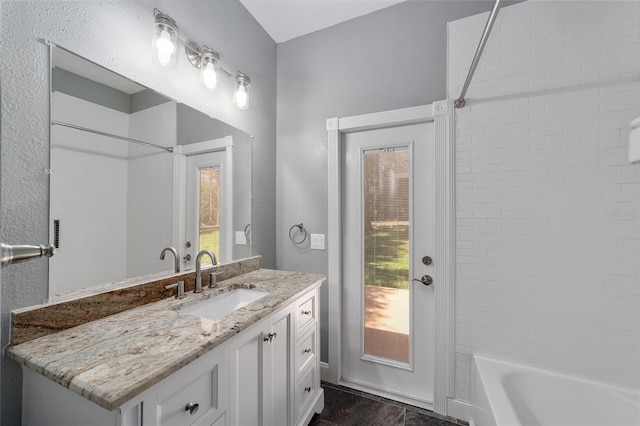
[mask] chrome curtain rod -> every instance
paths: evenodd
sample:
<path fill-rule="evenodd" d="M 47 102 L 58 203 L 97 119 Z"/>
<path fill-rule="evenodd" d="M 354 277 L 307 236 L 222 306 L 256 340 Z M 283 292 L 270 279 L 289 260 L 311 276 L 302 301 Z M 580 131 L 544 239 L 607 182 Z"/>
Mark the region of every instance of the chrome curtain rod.
<path fill-rule="evenodd" d="M 125 141 L 143 145 L 164 150 L 170 152 L 174 151 L 173 147 L 166 147 L 130 138 L 117 135 L 96 130 L 79 126 L 64 122 L 58 121 L 52 121 L 51 124 L 53 125 L 57 125 L 91 133 L 113 138 Z"/>
<path fill-rule="evenodd" d="M 457 108 L 461 108 L 465 106 L 465 96 L 485 46 L 489 36 L 498 13 L 500 0 L 496 0 L 491 11 L 478 46 L 459 98 L 454 101 L 454 106 Z"/>

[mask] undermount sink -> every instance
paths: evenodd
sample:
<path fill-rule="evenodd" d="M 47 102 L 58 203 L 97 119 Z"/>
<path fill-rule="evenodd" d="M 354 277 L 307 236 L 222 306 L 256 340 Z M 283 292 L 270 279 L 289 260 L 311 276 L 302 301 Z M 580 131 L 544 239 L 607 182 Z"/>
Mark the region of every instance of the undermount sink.
<path fill-rule="evenodd" d="M 218 319 L 259 299 L 269 294 L 268 292 L 245 289 L 236 289 L 227 293 L 221 294 L 194 305 L 188 306 L 181 309 L 180 312 L 198 317 L 212 319 Z"/>

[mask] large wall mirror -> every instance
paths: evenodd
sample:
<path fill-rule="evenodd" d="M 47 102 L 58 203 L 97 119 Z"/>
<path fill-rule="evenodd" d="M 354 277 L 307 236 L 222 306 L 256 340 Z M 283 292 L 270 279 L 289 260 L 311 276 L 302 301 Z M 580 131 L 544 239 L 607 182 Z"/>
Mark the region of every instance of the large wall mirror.
<path fill-rule="evenodd" d="M 163 248 L 171 246 L 179 251 L 179 265 L 182 272 L 193 268 L 197 252 L 204 248 L 211 249 L 222 263 L 251 256 L 251 187 L 252 139 L 250 135 L 89 61 L 59 46 L 52 48 L 50 221 L 51 239 L 58 250 L 49 262 L 49 300 L 55 300 L 72 296 L 78 292 L 135 282 L 150 276 L 174 273 L 174 259 L 171 253 L 160 259 Z"/>

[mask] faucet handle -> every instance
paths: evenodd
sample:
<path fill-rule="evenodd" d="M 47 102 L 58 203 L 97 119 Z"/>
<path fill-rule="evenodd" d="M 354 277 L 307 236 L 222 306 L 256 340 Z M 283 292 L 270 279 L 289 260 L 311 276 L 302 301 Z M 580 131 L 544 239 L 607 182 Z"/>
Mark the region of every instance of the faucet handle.
<path fill-rule="evenodd" d="M 165 286 L 165 289 L 177 288 L 177 293 L 175 297 L 177 299 L 182 299 L 186 297 L 184 290 L 184 281 L 181 281 L 176 283 Z"/>
<path fill-rule="evenodd" d="M 209 288 L 215 288 L 218 286 L 217 281 L 217 276 L 222 274 L 222 272 L 214 272 L 210 273 L 210 281 Z"/>

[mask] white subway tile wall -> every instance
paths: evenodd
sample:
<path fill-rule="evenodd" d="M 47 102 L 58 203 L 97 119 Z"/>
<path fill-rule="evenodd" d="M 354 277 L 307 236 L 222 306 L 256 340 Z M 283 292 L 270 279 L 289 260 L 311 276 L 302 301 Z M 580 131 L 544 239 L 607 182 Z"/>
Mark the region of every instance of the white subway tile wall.
<path fill-rule="evenodd" d="M 470 400 L 470 362 L 473 353 L 487 353 L 625 386 L 640 388 L 640 166 L 627 164 L 629 123 L 640 114 L 640 1 L 530 1 L 502 8 L 467 95 L 467 107 L 455 111 L 457 216 L 455 397 Z M 484 14 L 448 23 L 448 95 L 457 99 L 488 15 Z"/>

